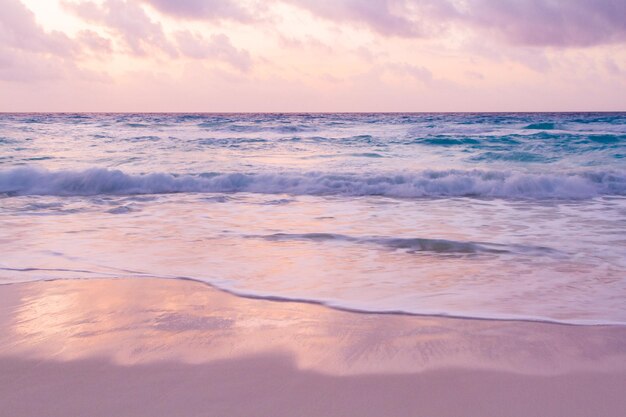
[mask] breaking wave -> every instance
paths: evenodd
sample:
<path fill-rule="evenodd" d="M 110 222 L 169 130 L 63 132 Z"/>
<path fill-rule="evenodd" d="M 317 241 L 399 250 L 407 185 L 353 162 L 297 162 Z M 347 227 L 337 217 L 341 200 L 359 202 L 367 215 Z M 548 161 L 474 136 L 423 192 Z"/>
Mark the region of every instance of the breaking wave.
<path fill-rule="evenodd" d="M 306 173 L 277 172 L 273 173 L 211 173 L 195 175 L 180 175 L 165 173 L 154 173 L 134 175 L 117 170 L 94 168 L 78 171 L 50 171 L 29 166 L 0 171 L 0 192 L 6 196 L 35 195 L 75 196 L 157 194 L 180 193 L 234 193 L 241 192 L 273 194 L 352 196 L 382 196 L 400 198 L 445 197 L 539 198 L 583 199 L 609 195 L 626 195 L 626 171 L 593 171 L 555 174 L 545 173 L 524 173 L 513 171 L 460 170 L 429 170 L 395 175 L 373 174 L 343 174 L 312 172 Z"/>

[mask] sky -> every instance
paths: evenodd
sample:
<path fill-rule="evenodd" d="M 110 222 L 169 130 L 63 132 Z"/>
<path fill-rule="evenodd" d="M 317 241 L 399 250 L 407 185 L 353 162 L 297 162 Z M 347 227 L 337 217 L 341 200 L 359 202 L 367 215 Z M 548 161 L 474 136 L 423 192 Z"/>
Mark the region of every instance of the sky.
<path fill-rule="evenodd" d="M 0 111 L 169 112 L 306 112 L 573 111 L 626 111 L 626 0 L 0 0 Z"/>

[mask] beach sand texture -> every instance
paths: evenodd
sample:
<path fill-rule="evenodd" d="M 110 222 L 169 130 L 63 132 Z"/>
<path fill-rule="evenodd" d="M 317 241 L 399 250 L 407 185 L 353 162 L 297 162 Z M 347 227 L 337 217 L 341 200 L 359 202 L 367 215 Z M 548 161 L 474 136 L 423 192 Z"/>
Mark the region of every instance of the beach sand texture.
<path fill-rule="evenodd" d="M 0 286 L 0 415 L 16 417 L 39 416 L 417 416 L 429 417 L 457 416 L 502 417 L 506 416 L 623 417 L 626 409 L 626 328 L 619 326 L 574 326 L 539 323 L 350 313 L 308 304 L 245 299 L 226 294 L 195 282 L 147 279 L 121 279 L 117 280 L 55 281 Z"/>

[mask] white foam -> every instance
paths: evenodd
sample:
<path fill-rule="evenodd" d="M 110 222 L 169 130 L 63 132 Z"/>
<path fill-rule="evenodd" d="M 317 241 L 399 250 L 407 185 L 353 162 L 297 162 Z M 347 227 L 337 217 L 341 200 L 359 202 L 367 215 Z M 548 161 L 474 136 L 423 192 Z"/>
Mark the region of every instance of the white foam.
<path fill-rule="evenodd" d="M 231 193 L 242 192 L 276 194 L 311 195 L 380 196 L 404 198 L 471 196 L 505 198 L 567 198 L 581 199 L 607 195 L 626 195 L 626 172 L 616 171 L 593 171 L 566 174 L 526 173 L 511 171 L 460 170 L 424 171 L 394 175 L 370 174 L 334 174 L 314 172 L 304 173 L 232 173 L 197 175 L 176 175 L 165 173 L 134 175 L 115 170 L 92 168 L 80 171 L 51 171 L 30 167 L 19 167 L 0 172 L 0 192 L 9 195 L 46 195 L 69 196 L 156 194 L 194 192 L 222 192 Z"/>

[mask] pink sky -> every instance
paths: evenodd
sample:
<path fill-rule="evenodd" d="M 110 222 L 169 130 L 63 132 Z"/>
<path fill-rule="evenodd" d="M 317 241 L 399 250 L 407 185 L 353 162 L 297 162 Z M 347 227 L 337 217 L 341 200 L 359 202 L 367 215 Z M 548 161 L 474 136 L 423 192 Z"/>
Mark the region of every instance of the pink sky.
<path fill-rule="evenodd" d="M 1 0 L 0 27 L 0 111 L 440 111 L 547 111 L 626 110 L 626 0 L 176 0 Z"/>

